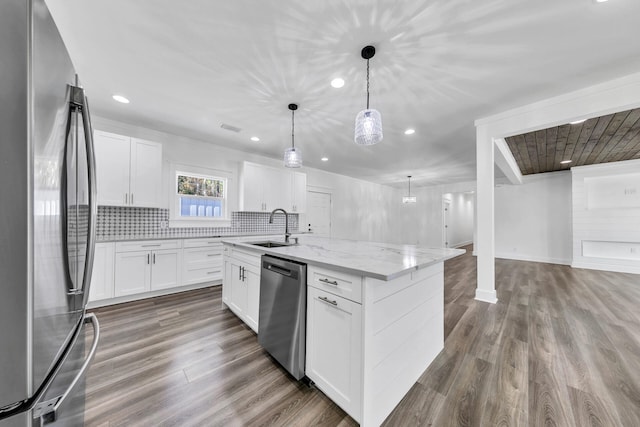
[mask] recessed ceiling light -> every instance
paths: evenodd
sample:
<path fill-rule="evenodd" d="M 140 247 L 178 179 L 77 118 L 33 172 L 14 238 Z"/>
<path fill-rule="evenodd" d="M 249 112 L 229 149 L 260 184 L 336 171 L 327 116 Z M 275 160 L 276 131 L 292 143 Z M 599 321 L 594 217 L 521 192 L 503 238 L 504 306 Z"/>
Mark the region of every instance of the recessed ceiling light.
<path fill-rule="evenodd" d="M 568 164 L 572 162 L 572 160 L 564 160 L 559 162 L 561 163 L 559 164 Z"/>
<path fill-rule="evenodd" d="M 575 125 L 573 124 L 578 124 L 582 123 L 586 121 L 586 119 L 580 119 L 582 120 L 578 120 L 570 122 L 570 124 Z"/>
<path fill-rule="evenodd" d="M 328 157 L 323 157 L 320 159 L 324 162 L 328 161 L 329 160 Z"/>
<path fill-rule="evenodd" d="M 130 103 L 129 99 L 121 95 L 113 95 L 112 97 L 115 101 L 126 104 Z"/>
<path fill-rule="evenodd" d="M 260 138 L 255 136 L 253 136 L 249 139 L 252 139 L 250 140 L 256 142 L 260 141 Z"/>
<path fill-rule="evenodd" d="M 607 1 L 609 0 L 596 0 L 597 3 L 602 3 Z"/>
<path fill-rule="evenodd" d="M 408 129 L 404 131 L 404 134 L 407 135 L 411 135 L 415 133 L 415 130 L 413 129 Z"/>
<path fill-rule="evenodd" d="M 344 86 L 345 82 L 342 78 L 334 78 L 331 82 L 331 86 L 335 88 L 341 88 Z"/>

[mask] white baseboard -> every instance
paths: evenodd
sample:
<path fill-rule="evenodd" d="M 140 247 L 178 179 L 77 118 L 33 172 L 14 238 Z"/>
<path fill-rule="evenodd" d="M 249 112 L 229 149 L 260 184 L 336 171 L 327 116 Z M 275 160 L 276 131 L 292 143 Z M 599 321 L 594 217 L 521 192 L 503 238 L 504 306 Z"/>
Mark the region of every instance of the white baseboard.
<path fill-rule="evenodd" d="M 94 301 L 89 301 L 87 305 L 87 309 L 91 309 L 111 305 L 134 301 L 177 293 L 213 286 L 221 284 L 221 279 L 217 281 L 201 283 L 179 287 L 159 290 L 137 294 L 118 297 Z"/>
<path fill-rule="evenodd" d="M 497 297 L 496 292 L 495 290 L 486 290 L 476 289 L 476 294 L 475 299 L 481 301 L 490 303 L 494 304 L 498 301 Z"/>
<path fill-rule="evenodd" d="M 571 263 L 571 268 L 579 268 L 595 270 L 616 272 L 625 273 L 640 274 L 640 267 L 609 264 L 604 263 L 600 264 L 581 262 L 580 261 Z"/>
<path fill-rule="evenodd" d="M 507 253 L 502 252 L 494 254 L 496 258 L 524 261 L 565 265 L 572 265 L 572 259 L 567 259 L 547 257 L 533 256 L 525 254 L 515 253 Z"/>

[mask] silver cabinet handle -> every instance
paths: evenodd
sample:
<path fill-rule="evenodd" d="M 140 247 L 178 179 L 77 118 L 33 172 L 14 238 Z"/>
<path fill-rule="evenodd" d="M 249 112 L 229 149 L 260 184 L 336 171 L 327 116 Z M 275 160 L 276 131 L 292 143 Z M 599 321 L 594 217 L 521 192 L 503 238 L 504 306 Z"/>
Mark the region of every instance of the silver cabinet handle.
<path fill-rule="evenodd" d="M 128 204 L 128 193 L 125 193 L 125 205 Z"/>
<path fill-rule="evenodd" d="M 324 283 L 336 286 L 338 286 L 338 282 L 336 281 L 330 281 L 330 280 L 326 278 L 321 278 L 323 279 L 319 279 L 319 281 Z"/>
<path fill-rule="evenodd" d="M 146 245 L 142 245 L 143 248 L 152 247 L 159 247 L 162 245 L 160 244 L 148 244 Z"/>
<path fill-rule="evenodd" d="M 242 267 L 239 267 L 239 273 L 238 280 L 242 280 Z"/>
<path fill-rule="evenodd" d="M 147 254 L 147 264 L 150 264 L 150 254 Z"/>
<path fill-rule="evenodd" d="M 157 254 L 153 253 L 153 264 L 156 264 L 156 255 Z"/>
<path fill-rule="evenodd" d="M 207 272 L 208 276 L 210 274 L 212 274 L 220 273 L 220 270 L 216 270 L 218 271 L 211 271 Z"/>
<path fill-rule="evenodd" d="M 219 256 L 222 254 L 218 253 L 214 253 L 212 254 L 207 254 L 207 257 L 212 257 Z"/>
<path fill-rule="evenodd" d="M 134 202 L 134 195 L 135 194 L 131 193 L 131 203 L 133 206 Z"/>
<path fill-rule="evenodd" d="M 333 300 L 333 301 L 328 299 L 327 297 L 319 296 L 318 299 L 322 301 L 330 304 L 334 306 L 338 306 L 337 301 Z"/>

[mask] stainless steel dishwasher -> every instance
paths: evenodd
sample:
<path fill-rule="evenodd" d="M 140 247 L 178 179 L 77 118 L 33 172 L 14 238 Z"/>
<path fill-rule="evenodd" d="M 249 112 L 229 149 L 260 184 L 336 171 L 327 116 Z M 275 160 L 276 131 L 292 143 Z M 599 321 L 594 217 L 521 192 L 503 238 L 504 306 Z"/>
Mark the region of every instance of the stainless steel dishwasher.
<path fill-rule="evenodd" d="M 305 366 L 306 331 L 306 264 L 299 263 L 266 255 L 261 258 L 262 268 L 261 272 L 258 341 L 292 376 L 299 380 L 304 376 Z"/>

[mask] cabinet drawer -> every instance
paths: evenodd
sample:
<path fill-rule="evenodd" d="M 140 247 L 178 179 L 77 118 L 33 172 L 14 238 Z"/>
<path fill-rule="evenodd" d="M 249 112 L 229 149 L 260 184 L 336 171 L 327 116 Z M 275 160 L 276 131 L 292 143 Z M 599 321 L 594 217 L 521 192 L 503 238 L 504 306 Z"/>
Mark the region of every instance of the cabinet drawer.
<path fill-rule="evenodd" d="M 348 299 L 358 303 L 362 303 L 362 278 L 359 276 L 334 271 L 314 266 L 308 266 L 308 285 Z"/>
<path fill-rule="evenodd" d="M 184 248 L 208 247 L 222 248 L 221 238 L 200 238 L 196 239 L 184 239 Z"/>
<path fill-rule="evenodd" d="M 222 261 L 222 248 L 203 248 L 194 248 L 184 249 L 184 260 L 185 266 L 191 264 L 212 263 L 216 263 L 216 261 L 219 265 Z"/>
<path fill-rule="evenodd" d="M 143 241 L 121 242 L 117 242 L 115 248 L 116 253 L 124 252 L 157 250 L 168 249 L 178 249 L 182 247 L 182 240 L 178 239 L 172 240 L 157 240 Z"/>
<path fill-rule="evenodd" d="M 216 266 L 201 268 L 194 268 L 187 270 L 183 271 L 183 281 L 185 285 L 213 281 L 222 279 L 222 266 L 218 265 L 220 266 Z"/>

